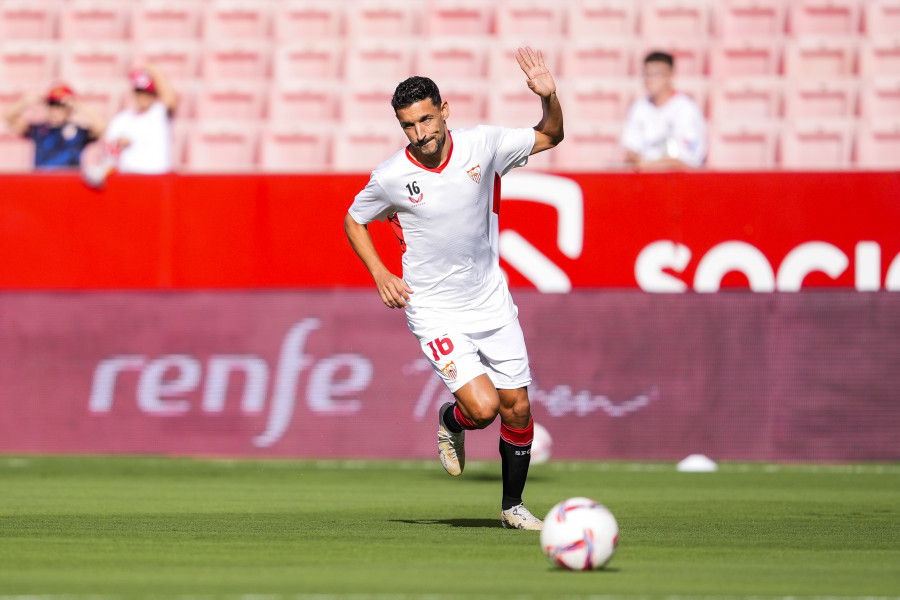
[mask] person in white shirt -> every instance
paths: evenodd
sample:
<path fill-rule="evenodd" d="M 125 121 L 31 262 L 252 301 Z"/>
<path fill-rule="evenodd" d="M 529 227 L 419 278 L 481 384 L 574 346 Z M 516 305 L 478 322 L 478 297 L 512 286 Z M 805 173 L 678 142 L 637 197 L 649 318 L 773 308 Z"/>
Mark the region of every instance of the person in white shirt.
<path fill-rule="evenodd" d="M 133 70 L 130 74 L 133 92 L 134 106 L 123 110 L 114 116 L 108 127 L 104 138 L 118 154 L 116 169 L 121 173 L 156 174 L 169 173 L 173 167 L 171 119 L 178 102 L 178 98 L 168 80 L 161 71 L 153 65 L 148 64 Z"/>
<path fill-rule="evenodd" d="M 439 412 L 438 448 L 442 464 L 449 474 L 459 476 L 465 466 L 464 431 L 485 428 L 499 415 L 501 419 L 500 446 L 502 477 L 501 524 L 511 528 L 539 530 L 543 524 L 524 507 L 522 496 L 529 466 L 533 427 L 527 388 L 531 381 L 527 352 L 516 308 L 499 265 L 498 237 L 501 175 L 526 163 L 529 155 L 552 148 L 563 139 L 563 118 L 553 78 L 540 53 L 527 48 L 518 50 L 517 59 L 530 89 L 541 98 L 543 117 L 534 128 L 512 129 L 487 126 L 449 131 L 447 123 L 451 110 L 431 78 L 413 77 L 398 84 L 391 103 L 410 144 L 374 169 L 367 186 L 356 196 L 345 218 L 345 230 L 351 245 L 372 276 L 384 305 L 405 310 L 408 325 L 428 360 L 457 400 L 443 405 Z M 379 257 L 366 226 L 376 220 L 389 220 L 401 239 L 403 278 L 391 273 Z"/>
<path fill-rule="evenodd" d="M 701 110 L 690 96 L 675 90 L 673 86 L 674 60 L 670 54 L 662 52 L 652 52 L 645 57 L 643 69 L 643 79 L 648 95 L 637 99 L 629 109 L 621 141 L 626 151 L 625 161 L 628 165 L 638 170 L 661 169 L 698 168 L 704 163 L 707 151 L 706 121 Z"/>

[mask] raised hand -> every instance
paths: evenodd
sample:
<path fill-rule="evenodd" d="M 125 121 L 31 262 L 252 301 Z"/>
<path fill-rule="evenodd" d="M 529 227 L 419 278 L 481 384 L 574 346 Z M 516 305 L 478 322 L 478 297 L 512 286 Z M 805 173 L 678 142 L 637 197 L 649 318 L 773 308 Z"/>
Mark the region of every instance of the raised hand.
<path fill-rule="evenodd" d="M 545 66 L 542 52 L 539 49 L 536 53 L 529 47 L 519 48 L 516 57 L 520 67 L 526 75 L 527 79 L 526 81 L 529 88 L 538 95 L 545 98 L 556 92 L 556 84 L 548 68 Z"/>

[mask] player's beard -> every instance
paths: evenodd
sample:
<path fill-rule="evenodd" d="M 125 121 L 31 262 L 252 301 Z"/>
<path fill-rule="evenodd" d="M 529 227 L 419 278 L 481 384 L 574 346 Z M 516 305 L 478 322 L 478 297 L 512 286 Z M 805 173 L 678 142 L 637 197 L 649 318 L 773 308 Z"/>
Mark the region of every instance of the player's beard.
<path fill-rule="evenodd" d="M 429 140 L 424 144 L 417 146 L 420 153 L 425 156 L 431 156 L 440 155 L 443 147 L 446 142 L 446 131 L 441 134 Z M 434 150 L 429 151 L 425 148 L 434 140 Z"/>

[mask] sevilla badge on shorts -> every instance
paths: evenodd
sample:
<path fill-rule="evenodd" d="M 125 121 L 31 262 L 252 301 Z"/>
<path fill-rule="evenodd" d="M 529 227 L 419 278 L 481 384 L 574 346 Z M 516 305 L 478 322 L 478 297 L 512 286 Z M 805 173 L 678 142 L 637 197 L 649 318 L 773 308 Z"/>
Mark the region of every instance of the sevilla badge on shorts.
<path fill-rule="evenodd" d="M 481 174 L 480 164 L 466 171 L 470 177 L 476 184 L 480 184 Z"/>
<path fill-rule="evenodd" d="M 457 369 L 455 364 L 452 360 L 451 362 L 441 369 L 442 373 L 450 380 L 456 380 L 458 374 Z"/>

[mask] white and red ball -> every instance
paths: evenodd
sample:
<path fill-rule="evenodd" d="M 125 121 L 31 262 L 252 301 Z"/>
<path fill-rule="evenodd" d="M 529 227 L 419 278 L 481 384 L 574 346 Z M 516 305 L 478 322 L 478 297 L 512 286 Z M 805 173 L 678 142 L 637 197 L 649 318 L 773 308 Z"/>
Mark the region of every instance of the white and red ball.
<path fill-rule="evenodd" d="M 534 423 L 533 428 L 533 438 L 530 459 L 531 464 L 543 464 L 549 461 L 551 456 L 552 444 L 552 439 L 547 429 L 538 423 Z"/>
<path fill-rule="evenodd" d="M 618 526 L 615 518 L 607 508 L 592 499 L 581 497 L 573 497 L 556 504 L 545 517 L 540 537 L 541 546 L 546 556 L 551 562 L 570 570 L 586 570 L 599 569 L 605 566 L 613 556 L 618 542 Z"/>

